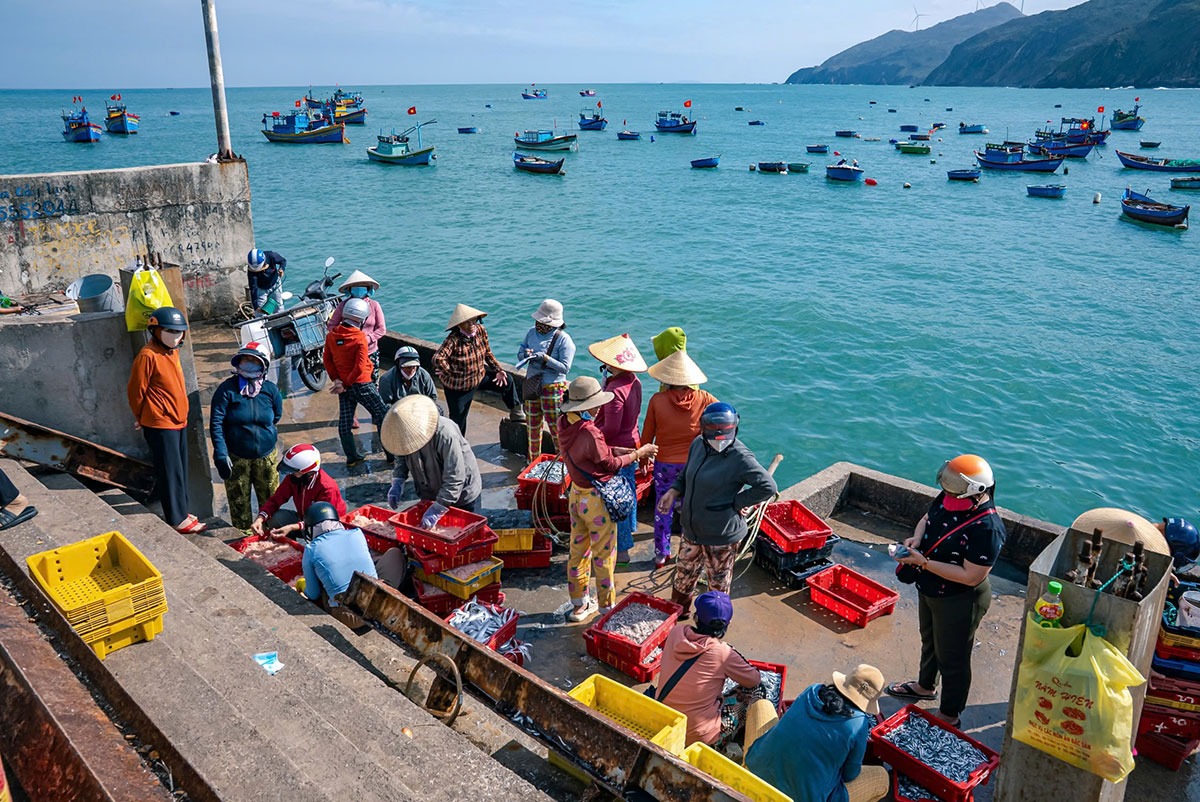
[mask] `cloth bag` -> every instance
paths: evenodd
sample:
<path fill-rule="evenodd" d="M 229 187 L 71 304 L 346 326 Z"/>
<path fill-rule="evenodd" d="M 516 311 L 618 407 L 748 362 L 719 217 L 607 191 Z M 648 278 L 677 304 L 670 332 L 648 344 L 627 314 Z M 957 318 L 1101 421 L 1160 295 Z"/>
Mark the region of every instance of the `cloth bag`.
<path fill-rule="evenodd" d="M 157 270 L 150 267 L 140 267 L 134 272 L 125 309 L 127 328 L 129 332 L 147 330 L 147 320 L 153 312 L 162 307 L 174 305 L 168 291 Z"/>
<path fill-rule="evenodd" d="M 542 371 L 532 372 L 530 367 L 526 367 L 526 374 L 521 387 L 521 401 L 540 401 L 543 386 L 542 379 Z M 552 354 L 554 346 L 561 330 L 556 329 L 547 345 L 545 353 Z"/>
<path fill-rule="evenodd" d="M 1030 613 L 1026 625 L 1025 640 L 1013 712 L 1013 738 L 1114 783 L 1123 780 L 1134 767 L 1131 745 L 1133 730 L 1133 701 L 1129 690 L 1146 680 L 1121 652 L 1082 624 L 1064 628 L 1042 628 Z"/>

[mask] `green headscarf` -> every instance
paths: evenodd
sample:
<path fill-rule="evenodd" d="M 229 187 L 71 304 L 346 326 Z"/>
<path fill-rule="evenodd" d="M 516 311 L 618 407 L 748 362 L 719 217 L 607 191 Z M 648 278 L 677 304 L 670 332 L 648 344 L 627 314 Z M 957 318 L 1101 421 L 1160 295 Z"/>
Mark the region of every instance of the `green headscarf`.
<path fill-rule="evenodd" d="M 670 327 L 652 338 L 652 342 L 657 359 L 660 361 L 673 353 L 686 350 L 686 334 L 680 327 Z"/>

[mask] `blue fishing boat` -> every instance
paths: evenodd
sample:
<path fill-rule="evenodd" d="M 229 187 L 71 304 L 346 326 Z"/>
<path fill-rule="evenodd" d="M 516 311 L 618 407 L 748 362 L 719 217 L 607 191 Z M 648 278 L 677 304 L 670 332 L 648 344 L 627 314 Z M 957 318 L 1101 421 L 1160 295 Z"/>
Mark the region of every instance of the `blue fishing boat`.
<path fill-rule="evenodd" d="M 775 173 L 786 174 L 788 171 L 788 162 L 760 162 L 756 164 L 758 172 L 765 173 Z"/>
<path fill-rule="evenodd" d="M 1119 110 L 1114 110 L 1111 125 L 1111 130 L 1128 130 L 1137 131 L 1141 129 L 1145 123 L 1145 119 L 1137 115 L 1141 106 L 1136 103 L 1132 111 L 1126 112 Z"/>
<path fill-rule="evenodd" d="M 105 125 L 107 133 L 125 135 L 138 133 L 140 118 L 136 115 L 128 112 L 125 105 L 120 102 L 120 95 L 115 95 L 110 99 L 117 102 L 106 102 L 106 110 Z"/>
<path fill-rule="evenodd" d="M 765 122 L 761 120 L 753 120 L 748 122 L 748 125 L 755 126 L 761 126 L 765 125 Z"/>
<path fill-rule="evenodd" d="M 862 180 L 864 171 L 855 164 L 849 164 L 844 161 L 833 165 L 827 165 L 826 170 L 826 175 L 827 179 L 846 182 L 857 182 Z"/>
<path fill-rule="evenodd" d="M 1027 194 L 1031 197 L 1039 197 L 1060 199 L 1064 197 L 1067 189 L 1066 185 L 1027 185 Z"/>
<path fill-rule="evenodd" d="M 557 136 L 553 130 L 526 130 L 525 133 L 514 135 L 514 142 L 520 148 L 547 151 L 570 150 L 577 150 L 577 134 L 571 133 Z"/>
<path fill-rule="evenodd" d="M 858 136 L 856 132 L 852 130 L 840 130 L 835 132 L 835 136 L 843 138 L 854 138 Z"/>
<path fill-rule="evenodd" d="M 1042 141 L 1028 143 L 1029 152 L 1047 156 L 1063 156 L 1069 158 L 1086 158 L 1095 146 L 1092 142 L 1077 144 L 1059 141 Z"/>
<path fill-rule="evenodd" d="M 1154 159 L 1140 155 L 1122 152 L 1118 150 L 1116 154 L 1124 167 L 1134 169 L 1163 172 L 1197 172 L 1200 168 L 1200 159 Z"/>
<path fill-rule="evenodd" d="M 395 135 L 394 128 L 390 135 L 378 134 L 376 146 L 366 148 L 369 161 L 405 166 L 428 166 L 432 160 L 436 159 L 435 146 L 423 147 L 421 140 L 420 130 L 423 126 L 436 123 L 435 119 L 410 127 L 399 135 Z M 409 136 L 415 132 L 417 138 L 416 149 L 410 146 Z"/>
<path fill-rule="evenodd" d="M 591 97 L 596 96 L 595 90 L 588 88 L 590 89 L 580 90 L 579 95 L 583 97 Z"/>
<path fill-rule="evenodd" d="M 788 162 L 787 167 L 789 172 L 800 173 L 807 173 L 811 163 L 797 162 Z"/>
<path fill-rule="evenodd" d="M 693 160 L 690 163 L 692 168 L 714 168 L 718 166 L 720 157 L 719 155 L 712 157 L 704 158 Z"/>
<path fill-rule="evenodd" d="M 1066 158 L 1062 156 L 1038 159 L 1025 159 L 1022 149 L 989 149 L 986 153 L 974 151 L 976 157 L 981 167 L 996 170 L 1046 172 L 1055 172 Z"/>
<path fill-rule="evenodd" d="M 1171 189 L 1188 190 L 1195 190 L 1200 189 L 1200 176 L 1190 176 L 1188 177 L 1176 177 L 1170 179 L 1171 185 Z"/>
<path fill-rule="evenodd" d="M 890 108 L 886 110 L 889 113 L 897 113 L 897 109 L 893 108 Z"/>
<path fill-rule="evenodd" d="M 986 128 L 983 124 L 971 124 L 969 125 L 963 122 L 960 122 L 959 127 L 959 134 L 984 134 L 988 132 Z"/>
<path fill-rule="evenodd" d="M 350 143 L 345 136 L 345 123 L 331 123 L 324 117 L 311 115 L 307 112 L 298 110 L 285 114 L 274 112 L 263 116 L 263 135 L 272 142 L 318 144 L 316 143 Z"/>
<path fill-rule="evenodd" d="M 548 96 L 547 90 L 543 89 L 536 89 L 531 87 L 530 89 L 522 91 L 522 98 L 527 100 L 530 99 L 546 99 Z"/>
<path fill-rule="evenodd" d="M 927 133 L 914 133 L 909 135 L 909 139 L 913 141 L 931 141 L 931 134 Z"/>
<path fill-rule="evenodd" d="M 607 126 L 608 122 L 601 114 L 599 109 L 593 110 L 585 109 L 580 111 L 578 125 L 581 130 L 603 130 Z"/>
<path fill-rule="evenodd" d="M 563 170 L 564 159 L 552 161 L 520 153 L 514 151 L 513 158 L 515 169 L 526 172 L 538 174 L 553 174 L 560 175 L 565 174 Z"/>
<path fill-rule="evenodd" d="M 181 112 L 174 110 L 172 110 L 168 112 L 169 117 L 170 116 L 180 116 Z"/>
<path fill-rule="evenodd" d="M 340 106 L 334 104 L 330 104 L 324 107 L 323 115 L 326 119 L 336 123 L 359 125 L 365 125 L 365 118 L 368 111 L 364 108 Z"/>
<path fill-rule="evenodd" d="M 948 180 L 955 181 L 963 181 L 978 182 L 981 176 L 981 169 L 956 169 L 947 171 Z"/>
<path fill-rule="evenodd" d="M 918 125 L 910 124 L 900 125 L 899 130 L 906 133 L 917 132 L 919 129 Z"/>
<path fill-rule="evenodd" d="M 618 140 L 625 141 L 629 141 L 640 140 L 641 136 L 640 132 L 636 132 L 627 130 L 623 130 L 617 133 Z"/>
<path fill-rule="evenodd" d="M 829 152 L 829 145 L 819 144 L 821 145 L 810 145 L 806 146 L 806 152 L 814 154 L 824 154 Z"/>
<path fill-rule="evenodd" d="M 473 134 L 478 133 L 477 127 L 473 126 L 466 127 L 458 127 L 457 131 L 460 134 Z"/>
<path fill-rule="evenodd" d="M 1144 222 L 1180 228 L 1187 228 L 1187 220 L 1191 205 L 1179 206 L 1156 202 L 1146 195 L 1134 192 L 1127 187 L 1121 199 L 1122 211 L 1129 217 Z"/>
<path fill-rule="evenodd" d="M 91 122 L 85 108 L 81 108 L 79 111 L 63 112 L 61 116 L 64 122 L 64 129 L 61 133 L 67 142 L 91 143 L 100 141 L 102 129 L 99 125 Z"/>
<path fill-rule="evenodd" d="M 1139 144 L 1141 148 L 1147 149 L 1151 149 L 1158 148 L 1162 142 L 1160 141 L 1140 140 Z"/>
<path fill-rule="evenodd" d="M 363 102 L 363 96 L 356 92 L 347 92 L 337 87 L 332 97 L 321 99 L 316 97 L 310 88 L 304 99 L 306 109 L 320 109 L 330 104 L 345 108 L 359 108 Z"/>
<path fill-rule="evenodd" d="M 662 133 L 671 133 L 694 134 L 696 129 L 697 122 L 689 119 L 685 114 L 665 110 L 659 112 L 655 122 L 656 129 Z"/>
<path fill-rule="evenodd" d="M 948 126 L 943 122 L 935 122 L 931 127 L 931 131 L 941 130 Z"/>
<path fill-rule="evenodd" d="M 1047 140 L 1065 142 L 1072 144 L 1090 143 L 1096 145 L 1104 144 L 1111 131 L 1097 129 L 1094 118 L 1069 118 L 1063 117 L 1060 122 L 1059 130 L 1047 129 L 1040 129 L 1035 132 L 1035 140 L 1039 142 Z"/>

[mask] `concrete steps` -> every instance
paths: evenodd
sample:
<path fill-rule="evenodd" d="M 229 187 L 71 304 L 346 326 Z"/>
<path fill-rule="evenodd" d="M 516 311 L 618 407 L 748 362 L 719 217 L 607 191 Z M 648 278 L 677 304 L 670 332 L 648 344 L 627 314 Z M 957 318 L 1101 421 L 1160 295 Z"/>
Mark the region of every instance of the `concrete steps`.
<path fill-rule="evenodd" d="M 14 463 L 4 461 L 4 471 L 39 508 L 40 516 L 28 525 L 0 533 L 0 545 L 19 562 L 30 554 L 117 528 L 163 572 L 169 605 L 164 632 L 154 641 L 115 652 L 104 664 L 225 799 L 234 800 L 424 800 L 547 798 L 535 788 L 425 713 L 333 644 L 313 629 L 341 626 L 271 577 L 278 590 L 266 596 L 237 574 L 261 570 L 243 560 L 214 537 L 201 549 L 148 513 L 121 514 L 67 475 L 44 476 L 45 486 Z M 252 660 L 253 653 L 277 650 L 285 668 L 272 678 Z"/>

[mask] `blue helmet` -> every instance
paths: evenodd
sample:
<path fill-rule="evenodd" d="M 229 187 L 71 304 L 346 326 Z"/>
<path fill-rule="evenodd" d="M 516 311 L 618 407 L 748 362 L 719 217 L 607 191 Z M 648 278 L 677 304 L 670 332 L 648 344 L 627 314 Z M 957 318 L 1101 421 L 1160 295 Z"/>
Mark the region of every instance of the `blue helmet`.
<path fill-rule="evenodd" d="M 736 410 L 732 405 L 722 402 L 715 402 L 705 408 L 700 419 L 701 434 L 708 440 L 723 441 L 731 441 L 736 437 L 737 429 L 740 419 Z"/>
<path fill-rule="evenodd" d="M 251 249 L 247 256 L 247 261 L 250 268 L 256 272 L 266 268 L 266 258 L 264 252 L 259 249 Z"/>
<path fill-rule="evenodd" d="M 1200 533 L 1195 525 L 1182 518 L 1164 518 L 1164 534 L 1173 557 L 1175 568 L 1182 568 L 1195 562 L 1200 558 Z"/>

